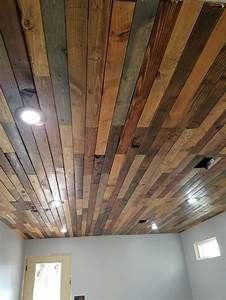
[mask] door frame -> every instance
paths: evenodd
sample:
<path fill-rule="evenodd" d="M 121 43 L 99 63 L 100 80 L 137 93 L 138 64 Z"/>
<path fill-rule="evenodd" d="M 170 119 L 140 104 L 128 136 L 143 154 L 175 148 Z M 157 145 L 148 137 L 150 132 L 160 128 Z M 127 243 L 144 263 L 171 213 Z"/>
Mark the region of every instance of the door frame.
<path fill-rule="evenodd" d="M 38 263 L 43 263 L 60 262 L 62 265 L 61 274 L 63 275 L 61 278 L 61 300 L 70 300 L 71 298 L 71 255 L 52 255 L 48 256 L 29 256 L 25 258 L 25 266 L 24 279 L 22 291 L 22 300 L 32 300 L 34 286 L 35 272 L 35 265 Z"/>

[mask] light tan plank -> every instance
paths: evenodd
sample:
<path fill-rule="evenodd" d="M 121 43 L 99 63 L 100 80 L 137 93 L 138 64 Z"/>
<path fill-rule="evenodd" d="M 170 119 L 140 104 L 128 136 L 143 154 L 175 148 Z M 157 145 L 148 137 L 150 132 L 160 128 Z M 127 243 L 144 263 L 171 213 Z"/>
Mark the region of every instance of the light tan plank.
<path fill-rule="evenodd" d="M 206 45 L 184 86 L 179 95 L 173 107 L 170 112 L 169 117 L 164 123 L 164 127 L 174 127 L 180 122 L 182 118 L 186 113 L 190 106 L 191 100 L 199 86 L 204 77 L 209 69 L 210 66 L 214 61 L 220 51 L 224 45 L 226 41 L 226 12 L 225 10 L 218 22 L 206 44 Z"/>
<path fill-rule="evenodd" d="M 0 147 L 4 153 L 8 153 L 15 152 L 5 132 L 1 124 L 0 125 Z"/>
<path fill-rule="evenodd" d="M 198 17 L 202 7 L 203 3 L 195 0 L 188 0 L 184 1 L 180 11 L 173 31 L 161 64 L 159 70 L 159 74 L 155 80 L 142 114 L 138 123 L 138 127 L 148 127 L 151 121 L 165 91 L 175 70 L 190 34 L 195 23 Z"/>
<path fill-rule="evenodd" d="M 31 64 L 34 75 L 39 77 L 44 76 L 49 76 L 49 72 L 48 61 L 45 46 L 44 34 L 42 21 L 40 4 L 39 0 L 32 0 L 34 1 L 26 0 L 17 0 L 20 8 L 22 21 L 22 26 L 25 32 L 25 36 L 27 41 L 29 41 L 27 45 L 29 49 Z"/>
<path fill-rule="evenodd" d="M 103 155 L 105 152 L 109 133 L 116 100 L 119 87 L 120 79 L 122 71 L 125 54 L 129 36 L 133 13 L 134 7 L 134 3 L 126 1 L 123 2 L 119 1 L 115 1 L 113 4 L 113 8 L 111 22 L 109 37 L 107 56 L 102 100 L 99 122 L 97 140 L 96 148 L 95 153 L 98 155 Z"/>

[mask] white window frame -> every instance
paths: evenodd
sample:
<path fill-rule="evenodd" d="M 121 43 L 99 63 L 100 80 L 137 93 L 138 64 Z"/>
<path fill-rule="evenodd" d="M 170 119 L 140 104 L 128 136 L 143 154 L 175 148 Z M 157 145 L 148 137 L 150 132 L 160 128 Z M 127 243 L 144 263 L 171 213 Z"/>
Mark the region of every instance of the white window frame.
<path fill-rule="evenodd" d="M 218 257 L 222 256 L 221 255 L 220 247 L 218 241 L 216 237 L 211 237 L 213 238 L 210 238 L 203 240 L 198 241 L 194 243 L 194 248 L 196 259 L 197 260 L 203 260 L 210 259 Z M 211 241 L 216 241 L 219 249 L 219 254 L 215 256 L 211 256 L 201 257 L 199 249 L 199 245 L 200 247 L 201 245 L 209 242 Z"/>

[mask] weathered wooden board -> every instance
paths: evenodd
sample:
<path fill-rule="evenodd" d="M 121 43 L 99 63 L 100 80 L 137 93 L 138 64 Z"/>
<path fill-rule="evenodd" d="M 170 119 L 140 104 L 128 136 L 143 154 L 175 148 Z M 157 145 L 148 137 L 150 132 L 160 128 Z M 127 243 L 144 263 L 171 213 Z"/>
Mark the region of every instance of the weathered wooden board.
<path fill-rule="evenodd" d="M 82 220 L 82 233 L 85 234 L 86 230 L 89 212 L 87 211 L 90 202 L 91 214 L 92 212 L 93 204 L 92 204 L 95 199 L 91 199 L 92 179 L 94 164 L 94 159 L 96 144 L 98 122 L 99 118 L 101 103 L 106 60 L 109 30 L 112 7 L 112 0 L 96 0 L 94 1 L 89 1 L 88 19 L 87 42 L 87 82 L 86 105 L 86 121 L 85 140 L 84 163 L 83 197 L 83 211 L 84 209 Z M 85 180 L 88 176 L 89 180 Z"/>
<path fill-rule="evenodd" d="M 134 8 L 134 3 L 126 1 L 125 2 L 115 1 L 113 5 L 111 22 L 109 35 L 108 48 L 106 62 L 105 73 L 101 106 L 98 129 L 98 131 L 95 154 L 99 155 L 104 155 L 106 148 L 112 119 L 118 91 L 122 70 L 126 50 L 129 37 Z"/>

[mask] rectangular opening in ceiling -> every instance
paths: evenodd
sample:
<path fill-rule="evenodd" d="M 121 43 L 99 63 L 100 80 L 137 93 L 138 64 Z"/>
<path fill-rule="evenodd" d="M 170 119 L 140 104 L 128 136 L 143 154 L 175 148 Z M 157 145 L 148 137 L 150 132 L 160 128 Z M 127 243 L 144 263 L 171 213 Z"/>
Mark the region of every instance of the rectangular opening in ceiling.
<path fill-rule="evenodd" d="M 214 164 L 215 160 L 213 157 L 205 157 L 193 168 L 201 168 L 208 169 Z"/>
<path fill-rule="evenodd" d="M 140 224 L 142 224 L 147 222 L 147 220 L 146 219 L 142 219 L 137 222 Z"/>

